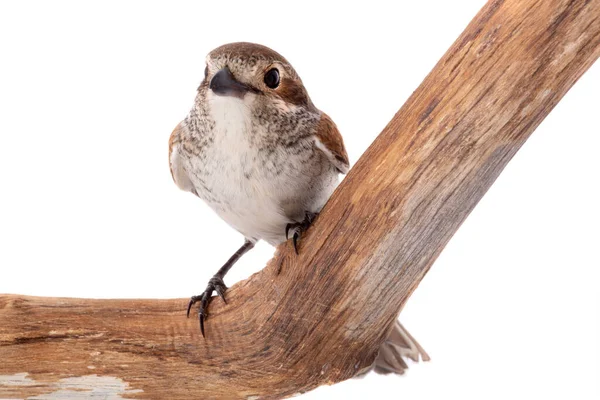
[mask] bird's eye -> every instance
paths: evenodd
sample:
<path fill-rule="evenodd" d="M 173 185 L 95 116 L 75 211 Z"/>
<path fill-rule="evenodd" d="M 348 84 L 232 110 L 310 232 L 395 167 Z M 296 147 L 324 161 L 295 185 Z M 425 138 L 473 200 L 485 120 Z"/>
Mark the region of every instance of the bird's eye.
<path fill-rule="evenodd" d="M 266 72 L 264 76 L 264 82 L 269 88 L 274 89 L 278 87 L 280 83 L 280 78 L 279 71 L 275 68 L 273 68 Z"/>

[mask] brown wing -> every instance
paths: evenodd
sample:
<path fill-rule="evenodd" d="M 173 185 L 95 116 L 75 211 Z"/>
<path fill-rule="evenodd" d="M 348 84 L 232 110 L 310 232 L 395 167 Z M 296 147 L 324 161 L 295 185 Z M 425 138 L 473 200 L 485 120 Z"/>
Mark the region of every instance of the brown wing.
<path fill-rule="evenodd" d="M 184 168 L 181 156 L 180 149 L 182 137 L 182 131 L 188 128 L 181 122 L 172 132 L 169 139 L 169 165 L 172 177 L 176 185 L 182 190 L 195 193 L 195 189 Z"/>
<path fill-rule="evenodd" d="M 168 152 L 169 160 L 169 166 L 172 177 L 175 182 L 175 175 L 174 175 L 172 162 L 173 150 L 175 144 L 179 142 L 179 132 L 181 124 L 180 122 L 172 132 L 169 138 L 169 150 L 168 148 L 169 154 Z"/>
<path fill-rule="evenodd" d="M 316 144 L 319 149 L 324 152 L 335 167 L 343 174 L 347 173 L 349 169 L 349 161 L 347 153 L 343 143 L 343 139 L 337 127 L 330 117 L 322 111 L 321 113 L 321 117 L 316 134 Z"/>

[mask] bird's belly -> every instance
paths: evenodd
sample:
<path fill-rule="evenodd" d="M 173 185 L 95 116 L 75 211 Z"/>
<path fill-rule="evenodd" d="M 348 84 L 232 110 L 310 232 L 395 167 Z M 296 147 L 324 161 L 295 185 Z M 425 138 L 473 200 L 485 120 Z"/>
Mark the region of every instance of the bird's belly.
<path fill-rule="evenodd" d="M 292 219 L 285 213 L 280 204 L 282 193 L 272 189 L 272 185 L 260 180 L 251 180 L 232 174 L 224 174 L 225 176 L 218 177 L 212 182 L 208 182 L 207 188 L 210 193 L 199 193 L 200 197 L 227 223 L 246 237 L 255 240 L 262 239 L 272 244 L 276 244 L 285 240 L 285 227 Z"/>
<path fill-rule="evenodd" d="M 274 245 L 275 245 L 285 240 L 285 226 L 291 221 L 281 211 L 273 199 L 266 198 L 257 196 L 253 197 L 240 197 L 230 198 L 225 207 L 220 204 L 208 204 L 215 210 L 219 216 L 235 229 L 241 233 L 247 238 L 255 240 L 262 239 Z"/>
<path fill-rule="evenodd" d="M 249 239 L 257 240 L 261 239 L 275 245 L 285 240 L 285 227 L 289 222 L 302 220 L 306 211 L 319 212 L 337 184 L 337 173 L 319 158 L 312 159 L 312 163 L 296 163 L 293 169 L 286 165 L 279 165 L 275 168 L 268 168 L 268 162 L 262 161 L 249 163 L 245 160 L 261 160 L 256 154 L 244 154 L 233 159 L 230 153 L 214 153 L 200 164 L 195 166 L 192 181 L 198 194 L 222 219 Z"/>

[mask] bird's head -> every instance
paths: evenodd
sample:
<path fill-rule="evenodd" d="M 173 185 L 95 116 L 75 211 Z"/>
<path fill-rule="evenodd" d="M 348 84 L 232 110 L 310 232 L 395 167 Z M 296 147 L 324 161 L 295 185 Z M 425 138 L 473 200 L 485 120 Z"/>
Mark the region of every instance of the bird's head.
<path fill-rule="evenodd" d="M 199 88 L 198 101 L 213 104 L 242 106 L 250 110 L 278 109 L 284 112 L 293 109 L 301 108 L 310 111 L 316 111 L 300 78 L 294 69 L 286 59 L 276 52 L 264 46 L 252 43 L 240 42 L 223 45 L 210 52 L 206 59 L 205 77 Z"/>

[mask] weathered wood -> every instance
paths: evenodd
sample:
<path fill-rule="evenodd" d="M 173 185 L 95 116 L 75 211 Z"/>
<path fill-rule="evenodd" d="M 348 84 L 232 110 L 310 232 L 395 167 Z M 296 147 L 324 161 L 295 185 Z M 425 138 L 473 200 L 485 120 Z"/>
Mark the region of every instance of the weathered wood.
<path fill-rule="evenodd" d="M 89 388 L 133 398 L 280 398 L 346 379 L 373 362 L 388 327 L 449 239 L 525 140 L 574 83 L 600 55 L 600 0 L 509 0 L 491 1 L 484 7 L 347 176 L 301 244 L 298 258 L 289 244 L 281 246 L 265 269 L 230 289 L 227 306 L 216 300 L 211 306 L 206 341 L 201 338 L 196 319 L 185 319 L 186 300 L 90 300 L 0 296 L 0 397 L 23 397 L 62 390 L 69 394 L 72 387 Z"/>

